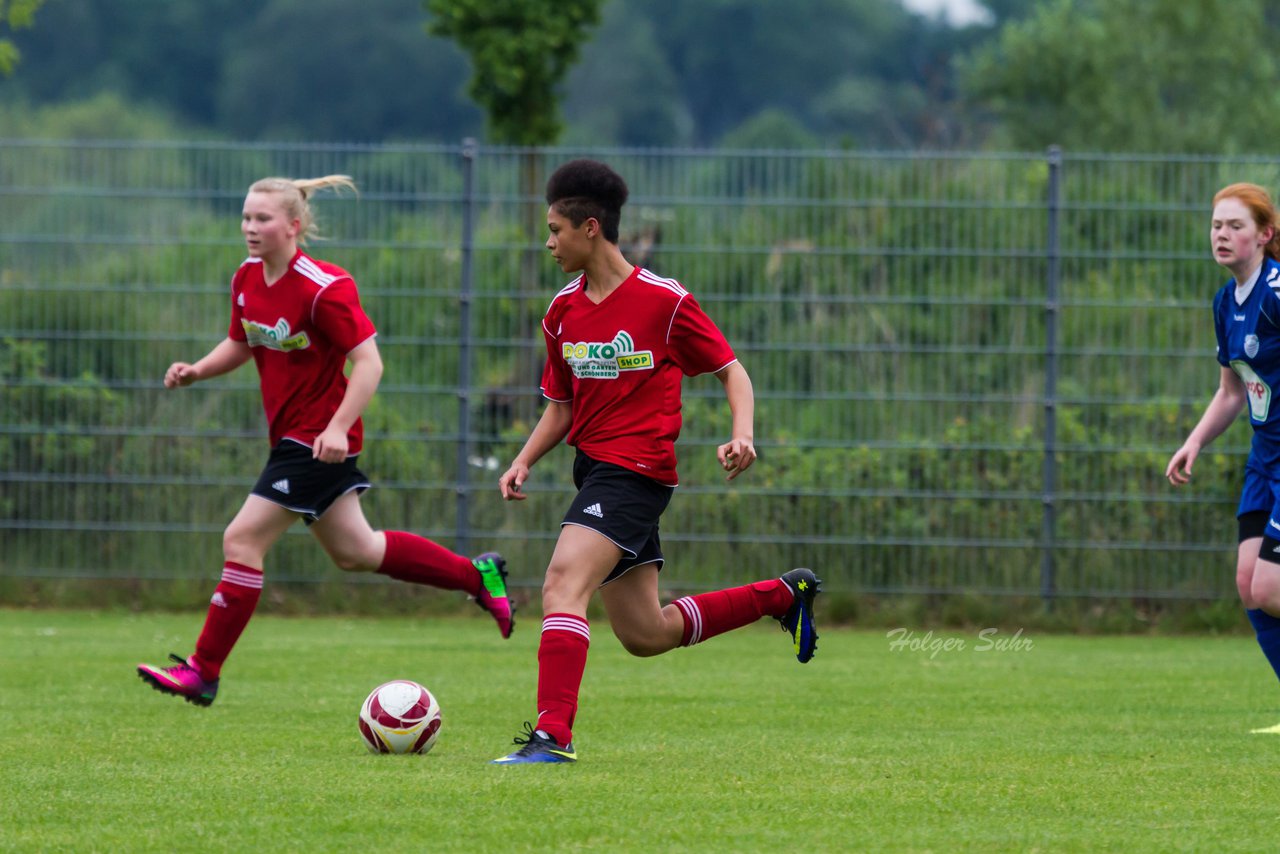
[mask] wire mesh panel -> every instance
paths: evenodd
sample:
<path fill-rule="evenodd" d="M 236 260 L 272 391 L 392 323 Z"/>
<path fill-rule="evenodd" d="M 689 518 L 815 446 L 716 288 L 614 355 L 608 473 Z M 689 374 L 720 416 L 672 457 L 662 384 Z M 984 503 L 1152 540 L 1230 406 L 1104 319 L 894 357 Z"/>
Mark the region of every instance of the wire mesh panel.
<path fill-rule="evenodd" d="M 1224 277 L 1206 252 L 1210 196 L 1234 179 L 1273 185 L 1273 161 L 978 154 L 519 149 L 475 147 L 0 141 L 0 574 L 42 577 L 214 577 L 221 560 L 220 536 L 266 459 L 265 426 L 252 367 L 182 390 L 164 391 L 160 378 L 172 360 L 195 361 L 227 333 L 230 279 L 245 254 L 237 226 L 245 189 L 260 176 L 352 175 L 360 195 L 321 194 L 314 203 L 325 238 L 306 249 L 353 272 L 387 368 L 367 415 L 363 467 L 377 486 L 362 499 L 374 527 L 412 529 L 464 551 L 495 547 L 509 554 L 520 582 L 537 585 L 571 493 L 569 448 L 558 448 L 534 469 L 525 503 L 502 503 L 495 484 L 540 415 L 541 315 L 566 278 L 544 250 L 546 178 L 560 162 L 582 155 L 608 160 L 631 184 L 620 240 L 626 257 L 686 286 L 725 333 L 756 386 L 758 465 L 727 486 L 714 451 L 730 435 L 722 386 L 711 376 L 686 379 L 679 490 L 663 523 L 667 584 L 691 589 L 752 580 L 802 564 L 818 567 L 832 589 L 896 592 L 1210 597 L 1231 594 L 1232 510 L 1248 435 L 1237 425 L 1197 467 L 1195 486 L 1175 492 L 1162 481 L 1163 465 L 1198 417 L 1217 383 L 1208 300 Z M 312 580 L 337 574 L 300 525 L 268 558 L 273 578 Z"/>

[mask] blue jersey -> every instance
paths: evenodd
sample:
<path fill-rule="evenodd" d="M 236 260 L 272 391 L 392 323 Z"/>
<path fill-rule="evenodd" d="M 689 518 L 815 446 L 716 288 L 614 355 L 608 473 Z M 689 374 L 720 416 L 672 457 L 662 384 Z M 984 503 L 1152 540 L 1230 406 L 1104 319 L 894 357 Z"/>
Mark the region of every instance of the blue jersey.
<path fill-rule="evenodd" d="M 1275 400 L 1275 394 L 1280 391 L 1280 264 L 1268 257 L 1264 261 L 1258 278 L 1242 305 L 1236 302 L 1236 280 L 1229 280 L 1214 296 L 1214 317 L 1218 362 L 1234 371 L 1242 380 L 1246 390 L 1249 415 L 1254 431 L 1251 449 L 1246 467 L 1272 477 L 1280 477 L 1280 401 Z"/>

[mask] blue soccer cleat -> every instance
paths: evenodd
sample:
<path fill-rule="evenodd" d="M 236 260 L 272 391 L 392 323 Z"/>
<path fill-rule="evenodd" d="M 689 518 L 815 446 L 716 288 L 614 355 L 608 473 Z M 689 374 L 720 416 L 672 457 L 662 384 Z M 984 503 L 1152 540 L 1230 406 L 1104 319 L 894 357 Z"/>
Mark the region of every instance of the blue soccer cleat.
<path fill-rule="evenodd" d="M 807 663 L 815 655 L 818 636 L 815 627 L 813 605 L 815 597 L 821 590 L 821 582 L 811 570 L 806 568 L 796 568 L 782 575 L 780 580 L 784 582 L 792 592 L 794 597 L 793 604 L 779 620 L 783 628 L 791 634 L 797 660 L 801 663 Z"/>
<path fill-rule="evenodd" d="M 513 744 L 522 745 L 520 749 L 503 757 L 493 760 L 490 764 L 571 763 L 576 762 L 576 753 L 571 743 L 564 746 L 560 745 L 547 734 L 540 730 L 535 730 L 527 720 L 525 725 L 525 737 L 516 736 L 513 740 Z"/>

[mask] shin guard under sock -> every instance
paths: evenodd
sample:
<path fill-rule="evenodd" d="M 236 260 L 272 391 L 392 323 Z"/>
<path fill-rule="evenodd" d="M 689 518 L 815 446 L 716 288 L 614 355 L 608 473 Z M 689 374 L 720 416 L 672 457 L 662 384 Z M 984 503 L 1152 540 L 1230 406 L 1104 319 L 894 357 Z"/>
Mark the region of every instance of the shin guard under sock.
<path fill-rule="evenodd" d="M 548 734 L 563 746 L 570 744 L 578 703 L 578 697 L 590 642 L 590 630 L 586 618 L 564 613 L 553 613 L 545 615 L 538 653 L 539 670 L 537 694 L 538 717 L 535 728 Z"/>
<path fill-rule="evenodd" d="M 192 662 L 205 680 L 212 680 L 219 678 L 221 668 L 255 610 L 260 597 L 263 581 L 262 570 L 227 560 L 224 566 L 222 577 L 211 599 L 205 623 L 197 642 Z"/>
<path fill-rule="evenodd" d="M 1255 630 L 1258 643 L 1276 675 L 1280 679 L 1280 620 L 1261 609 L 1249 609 L 1247 614 Z"/>
<path fill-rule="evenodd" d="M 405 532 L 385 531 L 386 549 L 382 563 L 377 572 L 402 581 L 451 590 L 461 590 L 473 596 L 479 595 L 482 582 L 480 574 L 469 558 L 457 554 L 426 538 Z"/>
<path fill-rule="evenodd" d="M 674 601 L 685 619 L 681 645 L 690 646 L 722 633 L 750 624 L 764 616 L 781 617 L 793 603 L 794 596 L 789 587 L 779 578 L 743 586 L 686 597 Z"/>

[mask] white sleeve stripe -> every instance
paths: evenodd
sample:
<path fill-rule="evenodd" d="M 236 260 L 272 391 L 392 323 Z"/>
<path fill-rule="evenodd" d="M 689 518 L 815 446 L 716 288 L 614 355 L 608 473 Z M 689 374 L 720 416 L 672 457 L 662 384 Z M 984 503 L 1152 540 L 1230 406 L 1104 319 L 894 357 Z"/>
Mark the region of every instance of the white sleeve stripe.
<path fill-rule="evenodd" d="M 326 287 L 342 277 L 323 272 L 311 259 L 304 256 L 298 259 L 294 266 L 295 270 L 307 278 L 315 282 L 322 288 Z"/>
<path fill-rule="evenodd" d="M 671 340 L 671 332 L 674 326 L 675 318 L 683 302 L 684 296 L 681 296 L 672 312 L 665 338 L 665 343 L 669 344 Z M 685 295 L 687 296 L 687 291 Z"/>
<path fill-rule="evenodd" d="M 645 283 L 665 288 L 681 296 L 687 295 L 688 291 L 675 280 L 656 276 L 644 268 L 640 268 L 637 278 Z"/>

